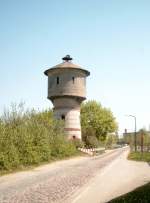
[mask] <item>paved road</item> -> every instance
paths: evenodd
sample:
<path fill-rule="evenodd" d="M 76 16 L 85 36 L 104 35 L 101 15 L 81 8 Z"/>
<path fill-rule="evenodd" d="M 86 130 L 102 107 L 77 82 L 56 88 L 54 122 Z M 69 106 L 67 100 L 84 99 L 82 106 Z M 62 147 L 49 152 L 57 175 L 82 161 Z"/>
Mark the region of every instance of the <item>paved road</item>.
<path fill-rule="evenodd" d="M 92 179 L 88 184 L 84 185 L 80 191 L 81 192 L 76 193 L 76 194 L 72 200 L 71 203 L 105 203 L 115 198 L 131 191 L 138 187 L 147 183 L 150 182 L 150 167 L 148 163 L 144 162 L 139 162 L 135 161 L 127 160 L 128 151 L 126 151 L 123 153 L 110 164 L 101 171 L 94 177 Z"/>
<path fill-rule="evenodd" d="M 70 203 L 71 201 L 71 197 L 78 191 L 80 191 L 80 188 L 85 185 L 94 177 L 99 173 L 107 166 L 113 162 L 119 156 L 128 149 L 118 149 L 111 152 L 95 157 L 79 157 L 68 160 L 58 162 L 39 167 L 29 171 L 21 172 L 0 177 L 0 203 L 53 203 L 57 202 Z"/>

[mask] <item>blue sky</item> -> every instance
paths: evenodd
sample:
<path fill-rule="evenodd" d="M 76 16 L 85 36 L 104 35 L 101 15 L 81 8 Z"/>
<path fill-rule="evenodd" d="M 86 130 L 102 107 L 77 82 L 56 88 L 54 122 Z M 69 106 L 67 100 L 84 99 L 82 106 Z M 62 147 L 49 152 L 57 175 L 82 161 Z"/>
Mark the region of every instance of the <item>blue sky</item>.
<path fill-rule="evenodd" d="M 129 131 L 133 130 L 134 124 L 133 118 L 124 116 L 128 114 L 136 115 L 138 128 L 146 127 L 149 128 L 150 120 L 150 84 L 149 80 L 150 76 L 150 0 L 58 0 L 0 0 L 0 96 L 0 112 L 2 112 L 4 107 L 8 107 L 11 102 L 16 102 L 25 101 L 27 107 L 33 107 L 43 109 L 53 106 L 47 99 L 47 79 L 42 72 L 47 68 L 60 63 L 63 56 L 69 54 L 74 58 L 73 62 L 79 64 L 90 71 L 91 75 L 87 81 L 87 98 L 96 100 L 102 103 L 103 106 L 111 108 L 119 124 L 121 133 L 126 127 Z"/>

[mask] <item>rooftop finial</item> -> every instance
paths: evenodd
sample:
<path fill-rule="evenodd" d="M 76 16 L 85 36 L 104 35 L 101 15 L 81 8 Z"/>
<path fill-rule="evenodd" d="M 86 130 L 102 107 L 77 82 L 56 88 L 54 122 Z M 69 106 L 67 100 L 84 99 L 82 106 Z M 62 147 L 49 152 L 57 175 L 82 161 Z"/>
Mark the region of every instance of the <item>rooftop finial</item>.
<path fill-rule="evenodd" d="M 66 62 L 71 61 L 73 58 L 70 57 L 70 55 L 67 55 L 61 59 L 64 60 Z"/>

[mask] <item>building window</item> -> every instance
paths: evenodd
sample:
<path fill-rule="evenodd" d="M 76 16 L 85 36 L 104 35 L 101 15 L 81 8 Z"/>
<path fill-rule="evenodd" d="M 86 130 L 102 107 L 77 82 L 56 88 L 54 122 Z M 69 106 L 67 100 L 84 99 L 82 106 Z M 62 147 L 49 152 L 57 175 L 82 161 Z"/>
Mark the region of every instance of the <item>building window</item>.
<path fill-rule="evenodd" d="M 59 77 L 57 77 L 57 84 L 59 84 Z"/>
<path fill-rule="evenodd" d="M 75 78 L 73 76 L 72 79 L 73 85 L 75 81 Z"/>
<path fill-rule="evenodd" d="M 61 118 L 63 120 L 65 120 L 65 115 L 62 115 Z"/>

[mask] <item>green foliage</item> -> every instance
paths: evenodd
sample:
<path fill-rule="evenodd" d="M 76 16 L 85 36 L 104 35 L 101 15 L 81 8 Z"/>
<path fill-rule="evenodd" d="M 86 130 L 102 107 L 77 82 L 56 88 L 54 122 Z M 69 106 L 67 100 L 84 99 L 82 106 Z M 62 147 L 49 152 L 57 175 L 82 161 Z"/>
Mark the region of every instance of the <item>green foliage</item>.
<path fill-rule="evenodd" d="M 150 201 L 150 194 L 149 196 L 150 190 L 150 183 L 148 183 L 136 189 L 131 192 L 128 193 L 124 195 L 114 199 L 108 202 L 111 203 L 126 203 L 124 202 L 131 203 L 149 203 Z"/>
<path fill-rule="evenodd" d="M 105 141 L 105 147 L 109 149 L 112 148 L 113 148 L 113 147 L 118 141 L 118 137 L 114 134 L 108 134 Z"/>
<path fill-rule="evenodd" d="M 110 109 L 105 108 L 99 103 L 95 101 L 89 101 L 87 102 L 82 104 L 81 109 L 81 123 L 82 129 L 83 139 L 86 143 L 88 140 L 88 146 L 90 144 L 95 146 L 99 145 L 99 141 L 103 141 L 105 140 L 108 133 L 116 132 L 118 127 L 115 119 Z M 92 139 L 93 137 L 93 141 Z"/>
<path fill-rule="evenodd" d="M 97 138 L 95 134 L 95 130 L 91 127 L 87 126 L 87 128 L 83 128 L 82 131 L 82 138 L 85 144 L 85 147 L 88 148 L 94 148 L 98 147 L 100 143 Z"/>
<path fill-rule="evenodd" d="M 72 142 L 74 146 L 78 149 L 79 148 L 83 148 L 84 146 L 84 142 L 83 142 L 79 139 L 75 138 L 77 139 L 73 139 Z"/>
<path fill-rule="evenodd" d="M 76 149 L 75 145 L 71 142 L 67 142 L 69 141 L 65 138 L 65 136 L 56 135 L 53 139 L 52 143 L 51 144 L 52 151 L 51 155 L 55 158 L 62 158 L 73 155 L 76 153 Z"/>
<path fill-rule="evenodd" d="M 23 104 L 15 105 L 13 104 L 10 110 L 5 110 L 3 115 L 0 119 L 0 170 L 12 170 L 20 167 L 34 164 L 38 164 L 42 162 L 48 161 L 56 158 L 60 158 L 72 155 L 76 153 L 76 149 L 75 145 L 71 142 L 67 140 L 64 134 L 64 125 L 62 121 L 56 121 L 53 117 L 52 111 L 37 112 L 34 110 L 29 111 L 29 110 L 24 111 Z"/>
<path fill-rule="evenodd" d="M 141 161 L 150 162 L 150 152 L 142 152 L 144 153 L 140 152 L 131 152 L 128 157 L 128 159 L 134 160 L 137 161 Z"/>

